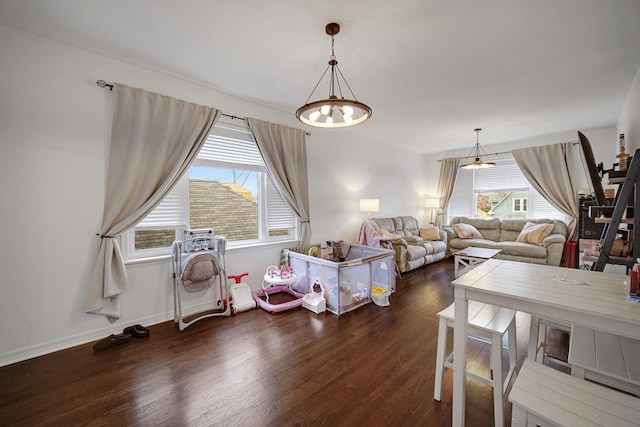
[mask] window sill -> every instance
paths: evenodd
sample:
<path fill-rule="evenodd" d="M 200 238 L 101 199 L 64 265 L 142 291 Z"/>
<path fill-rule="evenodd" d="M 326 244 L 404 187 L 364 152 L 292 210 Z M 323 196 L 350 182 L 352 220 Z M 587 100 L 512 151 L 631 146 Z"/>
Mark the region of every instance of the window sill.
<path fill-rule="evenodd" d="M 300 245 L 300 240 L 287 240 L 285 241 L 278 241 L 256 244 L 252 244 L 228 246 L 226 249 L 226 253 L 239 253 L 267 249 L 276 246 L 290 247 Z M 142 265 L 158 263 L 163 263 L 172 259 L 171 253 L 161 255 L 125 260 L 125 267 L 134 267 Z"/>

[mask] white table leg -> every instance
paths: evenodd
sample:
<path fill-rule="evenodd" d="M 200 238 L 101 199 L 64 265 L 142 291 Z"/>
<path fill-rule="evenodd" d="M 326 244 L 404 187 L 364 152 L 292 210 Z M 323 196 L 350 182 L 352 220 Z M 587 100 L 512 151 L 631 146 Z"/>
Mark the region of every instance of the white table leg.
<path fill-rule="evenodd" d="M 464 288 L 455 287 L 454 292 L 455 313 L 454 328 L 454 349 L 453 390 L 452 419 L 452 427 L 463 427 L 465 423 L 466 362 L 467 356 L 467 333 L 468 311 L 468 302 L 466 298 L 466 292 Z"/>

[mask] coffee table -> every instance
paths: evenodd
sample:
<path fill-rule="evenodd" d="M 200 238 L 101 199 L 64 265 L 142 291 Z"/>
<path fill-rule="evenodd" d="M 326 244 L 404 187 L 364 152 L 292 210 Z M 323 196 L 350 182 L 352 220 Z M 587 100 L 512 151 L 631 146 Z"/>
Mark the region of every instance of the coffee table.
<path fill-rule="evenodd" d="M 502 250 L 498 249 L 493 249 L 470 247 L 468 247 L 454 254 L 454 277 L 457 278 L 484 262 L 495 257 Z"/>

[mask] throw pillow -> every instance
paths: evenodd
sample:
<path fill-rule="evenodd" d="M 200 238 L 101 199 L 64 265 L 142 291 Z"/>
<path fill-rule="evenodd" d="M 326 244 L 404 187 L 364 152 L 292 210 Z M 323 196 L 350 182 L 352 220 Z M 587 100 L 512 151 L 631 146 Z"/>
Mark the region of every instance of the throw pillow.
<path fill-rule="evenodd" d="M 382 238 L 388 240 L 396 239 L 400 238 L 400 236 L 396 234 L 390 232 L 384 229 L 381 229 Z"/>
<path fill-rule="evenodd" d="M 427 240 L 442 240 L 442 239 L 439 233 L 439 228 L 435 226 L 431 227 L 425 228 L 420 228 L 419 231 L 419 235 L 422 239 Z"/>
<path fill-rule="evenodd" d="M 544 239 L 553 231 L 554 225 L 552 224 L 535 224 L 531 222 L 527 222 L 521 231 L 519 235 L 516 240 L 519 242 L 531 243 L 541 246 Z"/>
<path fill-rule="evenodd" d="M 464 239 L 471 239 L 475 238 L 478 239 L 483 239 L 483 237 L 479 231 L 473 226 L 469 224 L 460 223 L 452 225 L 455 231 L 459 238 Z"/>

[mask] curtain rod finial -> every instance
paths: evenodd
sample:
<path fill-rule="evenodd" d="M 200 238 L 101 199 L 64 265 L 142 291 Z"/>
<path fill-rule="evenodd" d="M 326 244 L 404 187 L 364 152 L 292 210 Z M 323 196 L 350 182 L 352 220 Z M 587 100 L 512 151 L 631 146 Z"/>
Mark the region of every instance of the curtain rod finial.
<path fill-rule="evenodd" d="M 109 87 L 110 90 L 113 90 L 113 84 L 109 84 L 103 80 L 99 80 L 95 83 L 101 88 Z"/>

